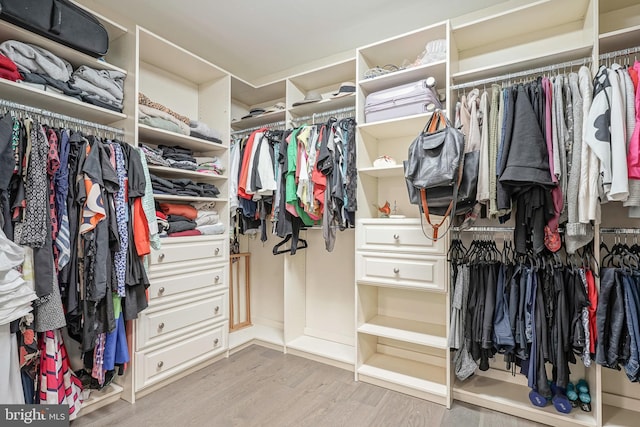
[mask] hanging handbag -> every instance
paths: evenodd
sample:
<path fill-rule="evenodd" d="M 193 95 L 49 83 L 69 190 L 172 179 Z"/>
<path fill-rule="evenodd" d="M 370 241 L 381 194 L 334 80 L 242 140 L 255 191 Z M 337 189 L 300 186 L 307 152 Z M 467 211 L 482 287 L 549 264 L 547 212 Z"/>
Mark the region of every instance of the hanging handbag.
<path fill-rule="evenodd" d="M 463 176 L 463 167 L 464 136 L 460 130 L 453 127 L 442 111 L 437 111 L 432 116 L 420 135 L 413 141 L 409 149 L 408 160 L 404 161 L 405 178 L 411 203 L 418 204 L 429 225 L 433 227 L 432 240 L 437 240 L 439 236 L 439 229 L 451 214 L 457 211 L 458 194 Z M 432 223 L 430 216 L 429 195 L 431 191 L 436 191 L 436 195 L 441 197 L 439 204 L 443 201 L 443 193 L 449 195 L 446 206 L 443 211 L 440 206 L 435 207 L 442 218 L 440 222 L 436 224 Z M 444 128 L 440 128 L 440 124 L 446 124 Z"/>
<path fill-rule="evenodd" d="M 480 150 L 473 150 L 475 151 L 465 152 L 462 168 L 462 178 L 458 189 L 456 209 L 452 213 L 452 215 L 463 215 L 472 210 L 477 201 L 477 189 L 479 166 Z M 428 193 L 427 198 L 431 213 L 443 216 L 453 196 L 453 187 L 447 186 L 430 189 Z"/>

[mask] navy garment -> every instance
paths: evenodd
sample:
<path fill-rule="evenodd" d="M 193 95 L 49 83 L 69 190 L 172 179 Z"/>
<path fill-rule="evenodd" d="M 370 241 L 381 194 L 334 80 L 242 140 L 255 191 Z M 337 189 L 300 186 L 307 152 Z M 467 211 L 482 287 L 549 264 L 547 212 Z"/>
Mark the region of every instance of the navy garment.
<path fill-rule="evenodd" d="M 5 234 L 9 239 L 13 239 L 13 230 L 11 218 L 11 212 L 9 200 L 9 189 L 11 180 L 13 173 L 15 162 L 12 145 L 12 139 L 13 119 L 8 112 L 0 120 L 0 226 L 3 230 Z"/>
<path fill-rule="evenodd" d="M 598 301 L 598 306 L 596 314 L 596 325 L 598 338 L 596 352 L 596 362 L 601 365 L 609 368 L 620 369 L 618 362 L 622 353 L 624 324 L 625 322 L 624 297 L 622 283 L 621 279 L 615 268 L 602 268 L 601 271 L 600 293 Z"/>

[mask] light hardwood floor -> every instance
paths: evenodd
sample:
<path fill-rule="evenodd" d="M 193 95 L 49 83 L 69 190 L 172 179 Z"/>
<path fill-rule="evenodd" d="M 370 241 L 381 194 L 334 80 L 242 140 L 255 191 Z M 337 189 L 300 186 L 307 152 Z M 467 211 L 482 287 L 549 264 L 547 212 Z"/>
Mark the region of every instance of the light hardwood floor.
<path fill-rule="evenodd" d="M 133 427 L 150 426 L 249 427 L 258 426 L 281 427 L 400 427 L 473 426 L 496 427 L 532 427 L 540 424 L 457 402 L 448 410 L 439 405 L 372 385 L 353 381 L 353 373 L 300 357 L 289 355 L 259 346 L 254 345 L 173 383 L 139 400 L 133 405 L 121 401 L 81 417 L 71 423 L 71 427 L 90 426 L 104 426 Z"/>

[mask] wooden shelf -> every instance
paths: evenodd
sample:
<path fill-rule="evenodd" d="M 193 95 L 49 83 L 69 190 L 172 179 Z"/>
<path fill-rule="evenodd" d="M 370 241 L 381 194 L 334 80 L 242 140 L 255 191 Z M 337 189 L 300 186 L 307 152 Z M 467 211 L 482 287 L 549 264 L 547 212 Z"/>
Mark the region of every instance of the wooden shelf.
<path fill-rule="evenodd" d="M 359 84 L 362 90 L 368 94 L 377 91 L 416 81 L 430 77 L 434 77 L 436 81 L 436 87 L 444 88 L 446 85 L 446 61 L 444 60 L 429 64 L 413 67 L 372 78 L 361 80 Z"/>
<path fill-rule="evenodd" d="M 557 426 L 568 425 L 596 426 L 595 413 L 587 413 L 575 408 L 570 414 L 559 413 L 551 404 L 543 408 L 533 406 L 529 400 L 528 395 L 530 390 L 527 386 L 498 380 L 483 376 L 474 376 L 464 382 L 456 381 L 453 390 L 454 399 L 524 418 L 541 423 Z"/>
<path fill-rule="evenodd" d="M 355 360 L 355 348 L 352 346 L 306 335 L 302 335 L 286 343 L 287 348 L 296 350 L 344 363 L 353 365 Z"/>
<path fill-rule="evenodd" d="M 229 148 L 225 145 L 209 141 L 156 128 L 142 124 L 138 124 L 138 139 L 141 142 L 157 145 L 161 144 L 168 145 L 178 145 L 184 148 L 188 148 L 195 152 L 205 152 L 224 151 Z"/>
<path fill-rule="evenodd" d="M 378 353 L 371 356 L 357 371 L 359 375 L 390 382 L 424 392 L 443 397 L 447 396 L 446 379 L 446 370 L 440 366 L 436 366 L 411 360 Z"/>
<path fill-rule="evenodd" d="M 198 85 L 220 79 L 228 75 L 228 73 L 211 63 L 197 56 L 177 45 L 141 27 L 137 27 L 139 35 L 139 51 L 140 61 L 149 64 L 194 83 Z"/>
<path fill-rule="evenodd" d="M 603 425 L 609 427 L 629 427 L 638 425 L 638 420 L 640 417 L 640 412 L 628 409 L 624 409 L 619 407 L 603 404 Z"/>
<path fill-rule="evenodd" d="M 225 203 L 229 200 L 222 198 L 216 198 L 188 196 L 168 195 L 154 194 L 154 198 L 160 201 L 183 202 L 189 203 L 190 202 L 208 202 Z"/>
<path fill-rule="evenodd" d="M 93 57 L 66 46 L 27 30 L 12 24 L 6 21 L 0 20 L 0 41 L 13 40 L 17 40 L 22 42 L 36 45 L 45 49 L 57 56 L 68 61 L 73 66 L 74 70 L 82 65 L 86 65 L 96 69 L 120 71 L 127 75 L 127 71 L 104 60 Z"/>
<path fill-rule="evenodd" d="M 393 177 L 400 177 L 404 176 L 404 168 L 402 164 L 398 165 L 383 167 L 372 167 L 358 168 L 359 173 L 371 176 L 380 178 Z"/>
<path fill-rule="evenodd" d="M 197 180 L 208 180 L 212 181 L 221 180 L 226 180 L 228 176 L 224 175 L 216 175 L 201 173 L 196 171 L 192 171 L 184 170 L 178 168 L 166 167 L 154 165 L 148 165 L 148 169 L 158 175 L 164 176 L 172 178 L 187 178 Z"/>
<path fill-rule="evenodd" d="M 286 113 L 285 110 L 269 113 L 264 114 L 239 120 L 231 123 L 231 127 L 235 130 L 242 130 L 260 126 L 265 125 L 276 122 L 284 121 Z"/>
<path fill-rule="evenodd" d="M 318 102 L 303 104 L 292 108 L 288 111 L 295 117 L 309 116 L 315 113 L 321 113 L 347 107 L 355 107 L 355 92 L 354 94 L 340 97 L 338 98 L 330 98 L 324 99 Z M 354 117 L 355 115 L 355 109 L 354 111 Z"/>
<path fill-rule="evenodd" d="M 405 137 L 415 137 L 422 131 L 432 113 L 426 113 L 417 115 L 397 118 L 358 125 L 358 130 L 372 137 L 378 139 L 385 139 Z"/>
<path fill-rule="evenodd" d="M 50 91 L 43 91 L 30 86 L 4 79 L 0 79 L 0 98 L 33 107 L 48 110 L 53 112 L 88 121 L 101 124 L 110 124 L 128 118 L 125 114 L 103 108 L 86 103 L 74 98 L 63 95 Z"/>
<path fill-rule="evenodd" d="M 381 337 L 389 338 L 405 342 L 409 342 L 435 348 L 443 349 L 447 349 L 446 326 L 391 317 L 378 315 L 358 327 L 358 332 Z"/>

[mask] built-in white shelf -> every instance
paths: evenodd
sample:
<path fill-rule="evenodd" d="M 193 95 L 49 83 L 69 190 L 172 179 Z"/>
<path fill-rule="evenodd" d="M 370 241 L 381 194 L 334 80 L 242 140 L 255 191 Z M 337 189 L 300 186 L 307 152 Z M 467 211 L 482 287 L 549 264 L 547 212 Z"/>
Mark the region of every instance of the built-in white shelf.
<path fill-rule="evenodd" d="M 297 117 L 310 116 L 316 113 L 321 113 L 340 109 L 350 107 L 355 107 L 355 93 L 353 94 L 335 98 L 327 98 L 317 102 L 304 104 L 293 107 L 289 110 L 292 116 Z M 320 121 L 327 121 L 324 118 Z M 355 110 L 353 114 L 355 115 Z"/>
<path fill-rule="evenodd" d="M 434 324 L 386 316 L 377 315 L 358 327 L 358 332 L 376 336 L 394 339 L 400 341 L 408 342 L 441 349 L 447 349 L 446 329 L 445 325 Z"/>
<path fill-rule="evenodd" d="M 432 63 L 404 69 L 368 79 L 361 80 L 359 84 L 363 91 L 367 94 L 377 91 L 420 80 L 430 77 L 434 77 L 436 81 L 436 88 L 444 88 L 446 85 L 446 61 L 444 60 Z"/>
<path fill-rule="evenodd" d="M 513 415 L 534 421 L 555 426 L 573 425 L 588 426 L 596 426 L 595 412 L 586 413 L 577 408 L 569 414 L 559 413 L 552 404 L 542 408 L 533 406 L 529 400 L 528 395 L 531 389 L 524 385 L 499 380 L 484 376 L 474 376 L 462 382 L 456 380 L 453 391 L 454 399 Z"/>
<path fill-rule="evenodd" d="M 81 101 L 77 99 L 51 91 L 45 91 L 23 84 L 4 79 L 0 79 L 0 98 L 10 101 L 46 110 L 76 118 L 100 124 L 110 124 L 128 118 L 125 114 L 110 110 L 87 103 Z"/>
<path fill-rule="evenodd" d="M 225 203 L 229 200 L 222 198 L 217 198 L 189 196 L 167 195 L 158 194 L 154 194 L 154 198 L 160 201 L 183 202 L 208 202 Z"/>
<path fill-rule="evenodd" d="M 259 324 L 252 324 L 254 325 L 235 331 L 229 333 L 229 350 L 232 350 L 243 345 L 252 343 L 255 341 L 275 345 L 280 347 L 284 347 L 284 340 L 283 329 Z"/>
<path fill-rule="evenodd" d="M 391 119 L 368 123 L 359 124 L 358 129 L 369 136 L 378 139 L 386 139 L 410 136 L 416 137 L 424 128 L 432 113 L 425 113 L 416 115 Z"/>
<path fill-rule="evenodd" d="M 637 46 L 640 44 L 640 25 L 636 25 L 634 26 L 601 34 L 599 37 L 599 50 L 600 54 Z"/>
<path fill-rule="evenodd" d="M 359 173 L 371 176 L 380 178 L 393 177 L 399 177 L 404 176 L 404 168 L 402 164 L 398 165 L 383 167 L 370 167 L 358 168 Z"/>
<path fill-rule="evenodd" d="M 142 124 L 138 124 L 138 138 L 140 142 L 156 145 L 178 145 L 184 148 L 188 148 L 195 152 L 204 152 L 223 151 L 229 148 L 225 145 L 202 139 L 176 133 Z"/>
<path fill-rule="evenodd" d="M 640 412 L 634 410 L 626 409 L 614 406 L 603 404 L 603 425 L 610 427 L 627 427 L 639 425 Z"/>
<path fill-rule="evenodd" d="M 277 122 L 284 121 L 286 113 L 285 110 L 267 113 L 231 122 L 231 127 L 235 130 L 242 130 Z"/>
<path fill-rule="evenodd" d="M 446 377 L 446 371 L 444 367 L 429 364 L 379 353 L 376 353 L 366 360 L 363 365 L 358 368 L 358 375 L 365 376 L 393 383 L 420 391 L 443 397 L 447 396 Z"/>
<path fill-rule="evenodd" d="M 123 392 L 123 387 L 114 383 L 112 383 L 101 390 L 90 390 L 89 398 L 83 402 L 79 414 L 80 417 L 117 401 L 120 399 Z"/>
<path fill-rule="evenodd" d="M 354 346 L 344 344 L 307 335 L 302 335 L 286 343 L 287 348 L 296 350 L 344 363 L 353 365 L 355 360 L 355 350 Z"/>

